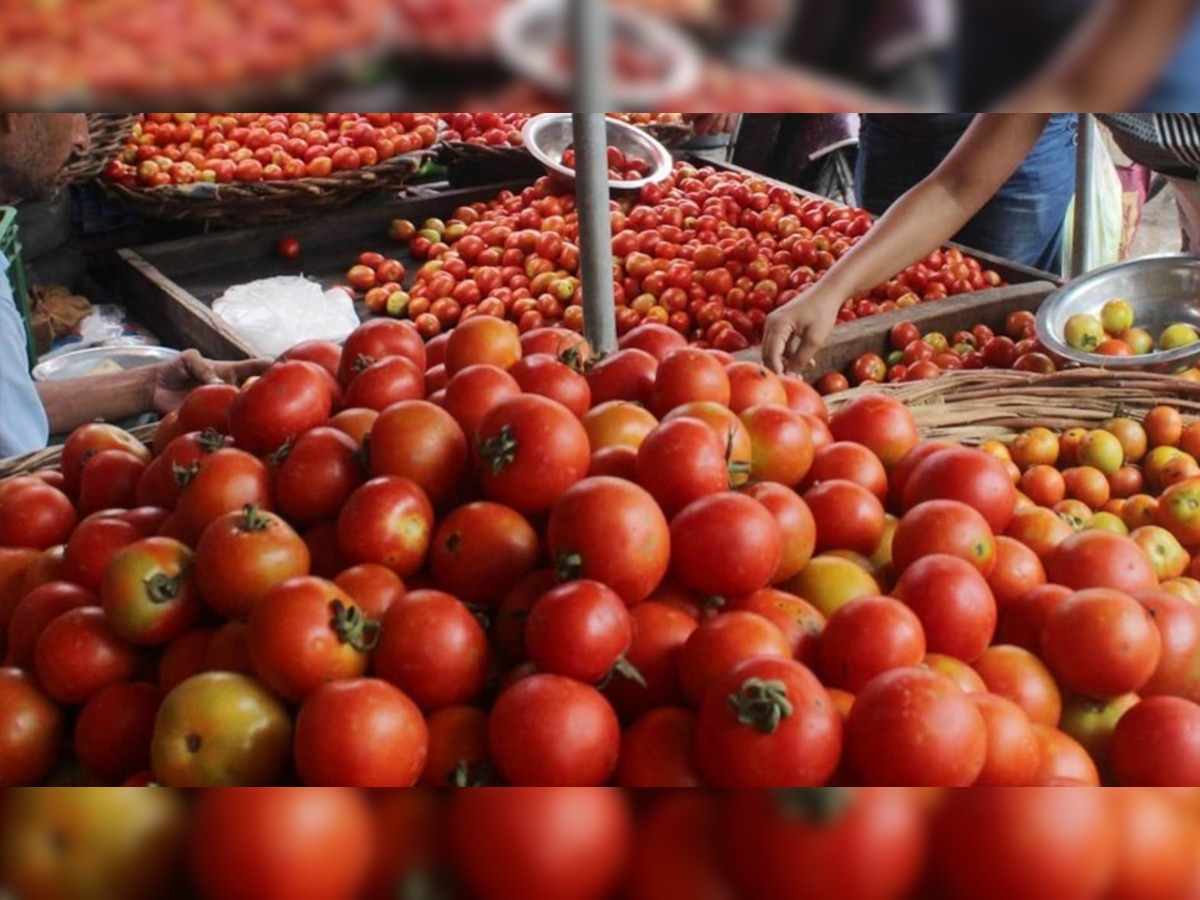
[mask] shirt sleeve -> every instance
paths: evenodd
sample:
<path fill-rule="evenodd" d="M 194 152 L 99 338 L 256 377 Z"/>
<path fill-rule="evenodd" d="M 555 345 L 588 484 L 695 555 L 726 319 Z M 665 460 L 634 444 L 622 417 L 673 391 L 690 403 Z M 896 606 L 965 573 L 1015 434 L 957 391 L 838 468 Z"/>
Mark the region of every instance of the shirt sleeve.
<path fill-rule="evenodd" d="M 27 334 L 7 277 L 8 261 L 0 254 L 0 459 L 38 451 L 45 448 L 49 438 L 47 417 L 28 370 Z"/>

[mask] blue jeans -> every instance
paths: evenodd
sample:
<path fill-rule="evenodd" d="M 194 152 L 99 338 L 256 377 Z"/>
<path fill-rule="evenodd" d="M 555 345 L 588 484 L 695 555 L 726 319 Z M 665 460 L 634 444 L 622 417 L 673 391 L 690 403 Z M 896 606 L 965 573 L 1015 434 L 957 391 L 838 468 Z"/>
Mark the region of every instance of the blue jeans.
<path fill-rule="evenodd" d="M 955 238 L 957 242 L 974 249 L 1056 274 L 1060 273 L 1065 217 L 1074 193 L 1077 119 L 1075 115 L 1055 115 L 1037 144 L 1014 175 Z M 861 204 L 873 213 L 882 213 L 902 195 L 934 171 L 964 132 L 956 130 L 948 134 L 931 133 L 923 136 L 900 132 L 864 116 L 856 180 Z"/>

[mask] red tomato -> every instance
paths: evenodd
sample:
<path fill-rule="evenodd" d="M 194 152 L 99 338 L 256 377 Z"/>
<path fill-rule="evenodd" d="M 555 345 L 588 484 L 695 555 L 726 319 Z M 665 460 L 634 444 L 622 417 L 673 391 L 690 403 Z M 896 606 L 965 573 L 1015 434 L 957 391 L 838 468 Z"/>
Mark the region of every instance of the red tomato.
<path fill-rule="evenodd" d="M 1035 778 L 1040 766 L 1041 749 L 1034 727 L 1025 711 L 1011 701 L 994 694 L 973 692 L 969 697 L 983 717 L 987 727 L 988 739 L 987 761 L 975 785 L 981 787 L 1019 787 L 1029 785 Z"/>
<path fill-rule="evenodd" d="M 856 698 L 846 725 L 846 748 L 854 771 L 865 783 L 940 787 L 972 785 L 983 770 L 987 754 L 987 729 L 983 716 L 950 679 L 923 668 L 902 668 L 881 674 L 868 683 Z"/>
<path fill-rule="evenodd" d="M 647 435 L 639 448 L 636 466 L 637 481 L 657 502 L 669 520 L 697 500 L 729 489 L 730 479 L 726 448 L 712 428 L 700 421 L 685 417 L 663 422 Z"/>
<path fill-rule="evenodd" d="M 137 646 L 161 646 L 177 638 L 198 622 L 203 612 L 200 596 L 194 576 L 197 567 L 193 553 L 184 545 L 170 538 L 152 537 L 131 544 L 115 554 L 104 572 L 99 598 L 109 625 L 117 636 Z"/>
<path fill-rule="evenodd" d="M 346 390 L 345 404 L 352 408 L 364 408 L 381 412 L 394 404 L 423 398 L 425 394 L 425 374 L 409 359 L 397 356 L 382 359 L 368 366 L 356 375 Z"/>
<path fill-rule="evenodd" d="M 192 876 L 203 900 L 356 900 L 365 886 L 371 867 L 372 823 L 366 799 L 354 790 L 331 788 L 216 789 L 202 793 L 193 814 L 190 850 Z"/>
<path fill-rule="evenodd" d="M 80 515 L 87 515 L 101 510 L 117 508 L 126 509 L 135 506 L 138 485 L 147 468 L 146 462 L 123 450 L 105 450 L 97 453 L 87 459 L 82 467 L 77 508 Z"/>
<path fill-rule="evenodd" d="M 296 720 L 295 753 L 297 772 L 304 783 L 312 786 L 378 788 L 408 788 L 415 785 L 425 765 L 428 743 L 428 729 L 418 707 L 398 689 L 383 681 L 372 679 L 351 679 L 324 684 L 306 699 Z"/>
<path fill-rule="evenodd" d="M 232 439 L 223 436 L 214 431 L 185 433 L 173 440 L 157 458 L 149 465 L 139 481 L 136 492 L 136 502 L 140 505 L 156 506 L 168 509 L 174 509 L 181 494 L 188 481 L 198 472 L 200 464 L 207 456 L 218 450 L 232 445 Z"/>
<path fill-rule="evenodd" d="M 244 451 L 230 448 L 216 451 L 201 460 L 195 475 L 191 477 L 180 496 L 176 508 L 179 529 L 190 544 L 197 542 L 207 527 L 218 518 L 228 513 L 243 510 L 245 506 L 252 504 L 268 510 L 273 506 L 268 469 L 260 460 Z"/>
<path fill-rule="evenodd" d="M 342 349 L 338 344 L 326 341 L 313 340 L 302 342 L 294 346 L 284 353 L 282 358 L 289 361 L 296 360 L 311 362 L 320 366 L 337 379 L 342 353 Z"/>
<path fill-rule="evenodd" d="M 591 389 L 584 375 L 555 358 L 543 355 L 536 355 L 523 358 L 511 368 L 511 373 L 525 393 L 545 396 L 562 404 L 578 418 L 582 418 L 591 406 Z"/>
<path fill-rule="evenodd" d="M 607 784 L 615 771 L 619 756 L 620 726 L 616 714 L 606 699 L 595 688 L 564 677 L 548 674 L 535 674 L 516 683 L 503 692 L 493 707 L 489 724 L 489 748 L 497 769 L 504 781 L 512 786 L 537 785 L 559 787 L 587 787 Z"/>
<path fill-rule="evenodd" d="M 335 584 L 349 595 L 369 619 L 380 620 L 389 608 L 406 593 L 403 581 L 388 568 L 375 564 L 362 564 L 344 570 L 334 580 Z"/>
<path fill-rule="evenodd" d="M 425 712 L 433 712 L 446 707 L 471 703 L 482 692 L 489 670 L 489 650 L 486 633 L 468 608 L 454 596 L 438 591 L 422 590 L 409 593 L 389 609 L 382 621 L 381 635 L 373 656 L 373 670 L 376 676 L 397 686 Z"/>
<path fill-rule="evenodd" d="M 636 349 L 648 353 L 660 362 L 674 351 L 687 346 L 686 339 L 669 327 L 656 323 L 646 323 L 635 328 L 621 337 L 619 344 L 621 350 Z"/>
<path fill-rule="evenodd" d="M 921 622 L 930 652 L 948 655 L 970 664 L 979 658 L 991 643 L 997 626 L 997 609 L 995 599 L 987 582 L 974 565 L 960 558 L 939 554 L 920 558 L 906 569 L 895 586 L 893 595 L 916 613 Z"/>
<path fill-rule="evenodd" d="M 1049 582 L 1080 590 L 1091 588 L 1107 588 L 1133 595 L 1155 590 L 1159 581 L 1151 563 L 1138 544 L 1125 536 L 1093 530 L 1073 535 L 1060 543 L 1045 562 Z"/>
<path fill-rule="evenodd" d="M 626 730 L 622 739 L 621 756 L 616 778 L 617 784 L 624 788 L 697 788 L 706 785 L 695 762 L 695 748 L 697 715 L 693 712 L 682 708 L 662 707 L 648 712 Z"/>
<path fill-rule="evenodd" d="M 64 705 L 73 706 L 82 704 L 104 688 L 128 680 L 134 671 L 136 660 L 134 648 L 116 635 L 106 623 L 104 611 L 97 607 L 82 607 L 65 612 L 48 625 L 38 639 L 35 656 L 35 670 L 37 679 L 48 695 Z"/>
<path fill-rule="evenodd" d="M 1007 528 L 1012 519 L 1016 501 L 1016 489 L 1005 466 L 995 457 L 977 450 L 962 448 L 935 453 L 916 466 L 908 477 L 903 496 L 903 506 L 906 511 L 927 500 L 942 499 L 957 500 L 973 507 L 984 515 L 994 533 L 1000 534 Z"/>
<path fill-rule="evenodd" d="M 311 561 L 309 551 L 302 538 L 280 517 L 268 512 L 261 512 L 252 505 L 240 512 L 227 513 L 206 528 L 197 546 L 195 557 L 195 581 L 208 605 L 226 619 L 245 618 L 273 588 L 287 580 L 309 575 Z"/>
<path fill-rule="evenodd" d="M 876 676 L 892 669 L 920 666 L 926 655 L 926 640 L 921 622 L 913 611 L 897 600 L 885 597 L 867 597 L 852 601 L 834 612 L 822 632 L 818 646 L 819 671 L 828 686 L 858 693 Z"/>
<path fill-rule="evenodd" d="M 58 761 L 63 742 L 65 727 L 63 715 L 58 706 L 39 689 L 30 676 L 16 668 L 1 668 L 0 673 L 0 747 L 5 762 L 0 772 L 0 788 L 42 785 Z"/>
<path fill-rule="evenodd" d="M 792 647 L 783 631 L 769 619 L 751 612 L 735 610 L 705 622 L 690 635 L 679 656 L 679 679 L 685 695 L 693 706 L 698 707 L 704 699 L 710 686 L 741 663 L 755 657 L 792 658 Z"/>
<path fill-rule="evenodd" d="M 201 386 L 189 392 L 178 410 L 178 426 L 182 434 L 212 429 L 221 434 L 230 433 L 229 412 L 239 395 L 238 387 L 228 384 L 213 384 Z M 287 358 L 302 358 L 292 356 L 290 350 Z"/>
<path fill-rule="evenodd" d="M 76 429 L 64 443 L 60 467 L 66 481 L 65 492 L 74 497 L 78 493 L 83 466 L 92 455 L 107 450 L 124 450 L 146 463 L 150 462 L 150 451 L 131 434 L 115 426 L 102 423 L 92 423 Z"/>
<path fill-rule="evenodd" d="M 93 592 L 99 592 L 104 572 L 112 558 L 121 550 L 144 536 L 135 525 L 121 519 L 94 515 L 83 521 L 75 530 L 67 544 L 64 560 L 65 574 L 71 581 L 84 587 Z"/>
<path fill-rule="evenodd" d="M 1118 591 L 1100 588 L 1076 592 L 1051 609 L 1046 618 L 1042 638 L 1042 655 L 1061 685 L 1074 692 L 1093 697 L 1113 697 L 1139 691 L 1154 674 L 1161 658 L 1162 644 L 1159 632 L 1149 611 L 1130 597 Z"/>
<path fill-rule="evenodd" d="M 806 492 L 803 498 L 811 511 L 816 523 L 817 537 L 816 548 L 818 552 L 830 550 L 846 550 L 866 555 L 873 554 L 883 537 L 885 524 L 885 510 L 878 497 L 860 485 L 846 480 L 821 481 Z"/>
<path fill-rule="evenodd" d="M 258 601 L 250 614 L 247 641 L 251 662 L 260 680 L 278 696 L 293 702 L 301 702 L 327 682 L 360 677 L 365 673 L 369 654 L 379 640 L 379 624 L 367 619 L 351 598 L 333 584 L 318 577 L 293 578 L 277 586 Z"/>
<path fill-rule="evenodd" d="M 752 448 L 750 475 L 754 481 L 774 482 L 793 487 L 801 483 L 810 472 L 814 457 L 814 450 L 811 430 L 801 416 L 781 405 L 752 406 L 742 412 L 741 418 L 750 436 Z"/>
<path fill-rule="evenodd" d="M 13 611 L 6 635 L 6 653 L 3 666 L 32 671 L 35 663 L 37 643 L 48 625 L 64 613 L 74 609 L 98 605 L 94 592 L 66 582 L 49 582 L 33 589 L 24 596 Z"/>
<path fill-rule="evenodd" d="M 897 528 L 893 540 L 893 563 L 897 571 L 902 571 L 922 557 L 939 553 L 957 556 L 970 562 L 986 577 L 993 571 L 995 564 L 995 539 L 987 522 L 980 513 L 965 504 L 951 500 L 933 500 L 918 505 L 904 515 Z"/>
<path fill-rule="evenodd" d="M 509 373 L 494 366 L 468 366 L 451 378 L 447 385 L 443 407 L 458 423 L 469 440 L 473 442 L 487 414 L 503 401 L 519 396 L 522 392 L 519 384 Z"/>
<path fill-rule="evenodd" d="M 342 509 L 337 521 L 337 543 L 342 553 L 351 563 L 374 563 L 386 566 L 402 578 L 409 578 L 423 567 L 432 538 L 434 511 L 428 498 L 420 487 L 407 479 L 395 476 L 386 476 L 369 481 L 355 491 Z"/>
<path fill-rule="evenodd" d="M 273 453 L 290 440 L 294 440 L 309 429 L 324 424 L 333 411 L 333 395 L 323 371 L 312 364 L 301 362 L 277 363 L 241 392 L 230 408 L 229 415 L 231 433 L 239 449 L 258 455 Z"/>
<path fill-rule="evenodd" d="M 766 787 L 774 785 L 819 786 L 825 784 L 836 769 L 842 748 L 842 722 L 825 690 L 808 669 L 791 659 L 752 659 L 742 663 L 711 683 L 705 692 L 697 727 L 697 755 L 699 767 L 709 782 L 719 787 Z"/>
<path fill-rule="evenodd" d="M 467 436 L 450 412 L 424 400 L 407 400 L 388 407 L 377 419 L 371 433 L 370 456 L 371 470 L 374 476 L 392 475 L 407 478 L 423 489 L 435 507 L 443 508 L 461 494 L 463 483 L 469 471 L 470 454 Z"/>
<path fill-rule="evenodd" d="M 156 716 L 163 695 L 155 685 L 130 683 L 113 685 L 102 690 L 91 698 L 81 711 L 74 731 L 73 746 L 76 758 L 83 767 L 108 785 L 117 785 L 140 772 L 150 769 L 150 747 Z"/>
<path fill-rule="evenodd" d="M 873 493 L 884 503 L 888 498 L 888 474 L 876 455 L 862 445 L 845 442 L 836 442 L 822 447 L 815 453 L 812 466 L 805 484 L 818 484 L 835 479 L 853 482 Z"/>
<path fill-rule="evenodd" d="M 331 427 L 317 427 L 303 434 L 287 448 L 286 455 L 272 472 L 273 487 L 278 510 L 283 517 L 299 526 L 309 525 L 334 518 L 351 494 L 364 480 L 363 467 L 357 454 L 359 448 L 355 440 L 343 432 Z"/>
<path fill-rule="evenodd" d="M 344 388 L 349 386 L 354 377 L 373 363 L 391 356 L 400 356 L 409 360 L 423 373 L 426 368 L 426 356 L 424 342 L 413 323 L 384 318 L 377 318 L 369 320 L 352 332 L 344 344 L 338 372 L 338 380 Z"/>
<path fill-rule="evenodd" d="M 650 353 L 636 348 L 627 348 L 600 359 L 586 374 L 591 391 L 593 406 L 616 399 L 648 405 L 655 382 L 660 359 Z"/>
<path fill-rule="evenodd" d="M 696 501 L 680 512 L 671 522 L 672 567 L 682 584 L 705 595 L 725 597 L 740 596 L 766 586 L 777 570 L 783 557 L 781 530 L 773 515 L 761 504 L 747 496 L 738 494 L 716 494 Z"/>
<path fill-rule="evenodd" d="M 915 422 L 910 411 L 900 402 L 879 394 L 868 394 L 842 406 L 830 420 L 830 427 L 836 441 L 852 441 L 866 446 L 874 452 L 890 471 L 919 441 Z"/>
<path fill-rule="evenodd" d="M 1136 598 L 1149 613 L 1160 635 L 1162 650 L 1159 663 L 1152 678 L 1140 690 L 1141 696 L 1171 695 L 1194 699 L 1200 698 L 1200 669 L 1194 664 L 1200 652 L 1200 609 L 1190 602 L 1162 591 L 1142 596 Z"/>
<path fill-rule="evenodd" d="M 168 693 L 181 683 L 191 677 L 205 671 L 209 650 L 217 633 L 214 629 L 198 628 L 186 633 L 172 642 L 164 649 L 159 661 L 157 683 L 163 695 Z"/>
<path fill-rule="evenodd" d="M 703 351 L 693 348 L 683 348 L 668 355 L 658 366 L 654 384 L 649 397 L 649 408 L 660 419 L 673 409 L 691 402 L 708 401 L 728 407 L 731 396 L 730 377 L 721 363 Z"/>
<path fill-rule="evenodd" d="M 21 483 L 0 494 L 0 546 L 8 548 L 27 548 L 43 550 L 66 542 L 76 523 L 76 512 L 66 494 L 37 479 L 31 478 L 28 483 Z"/>
<path fill-rule="evenodd" d="M 739 414 L 753 406 L 774 405 L 784 407 L 788 406 L 788 396 L 780 379 L 761 365 L 747 361 L 731 363 L 726 369 L 731 388 L 729 406 L 732 411 Z"/>
<path fill-rule="evenodd" d="M 1062 697 L 1051 673 L 1036 655 L 1019 647 L 1000 645 L 988 649 L 974 664 L 974 668 L 985 684 L 988 691 L 1011 700 L 1023 709 L 1034 723 L 1056 727 L 1062 716 Z"/>
<path fill-rule="evenodd" d="M 606 586 L 594 581 L 575 581 L 560 586 L 549 592 L 534 604 L 527 623 L 525 635 L 527 653 L 539 671 L 566 676 L 585 683 L 597 683 L 610 674 L 635 680 L 641 677 L 622 662 L 633 641 L 634 621 L 621 598 Z"/>
<path fill-rule="evenodd" d="M 1167 787 L 1200 784 L 1200 706 L 1176 697 L 1152 697 L 1143 700 L 1123 715 L 1114 732 L 1110 753 L 1111 768 L 1117 783 L 1122 785 Z"/>
<path fill-rule="evenodd" d="M 503 370 L 511 369 L 522 356 L 520 333 L 512 323 L 487 316 L 479 316 L 462 323 L 452 332 L 446 347 L 445 367 L 451 377 L 471 365 L 492 365 Z"/>
<path fill-rule="evenodd" d="M 513 510 L 495 503 L 479 502 L 460 507 L 443 519 L 434 534 L 430 559 L 430 568 L 436 585 L 469 605 L 494 608 L 513 585 L 536 567 L 541 555 L 541 548 L 537 534 L 525 519 Z"/>

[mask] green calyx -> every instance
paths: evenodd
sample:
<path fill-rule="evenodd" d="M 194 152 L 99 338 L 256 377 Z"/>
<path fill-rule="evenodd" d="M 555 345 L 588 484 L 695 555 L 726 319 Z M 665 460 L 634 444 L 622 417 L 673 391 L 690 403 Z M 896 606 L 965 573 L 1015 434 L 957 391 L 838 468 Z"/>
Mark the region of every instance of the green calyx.
<path fill-rule="evenodd" d="M 735 715 L 739 724 L 754 728 L 762 734 L 773 734 L 784 720 L 794 714 L 795 709 L 788 697 L 786 685 L 780 681 L 751 678 L 744 682 L 739 691 L 729 697 L 730 708 Z"/>
<path fill-rule="evenodd" d="M 380 623 L 365 616 L 360 608 L 354 605 L 348 606 L 340 600 L 334 599 L 330 605 L 332 616 L 330 626 L 342 644 L 348 644 L 359 652 L 368 653 L 375 649 L 381 636 L 381 627 Z"/>

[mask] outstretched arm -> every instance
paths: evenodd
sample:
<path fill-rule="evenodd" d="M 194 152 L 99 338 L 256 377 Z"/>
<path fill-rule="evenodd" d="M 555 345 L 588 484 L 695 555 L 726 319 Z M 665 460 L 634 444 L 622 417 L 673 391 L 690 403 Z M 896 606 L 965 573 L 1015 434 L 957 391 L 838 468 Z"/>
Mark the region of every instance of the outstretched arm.
<path fill-rule="evenodd" d="M 983 114 L 978 117 L 945 161 L 932 174 L 899 199 L 863 238 L 812 288 L 767 318 L 762 357 L 771 370 L 795 372 L 807 367 L 834 327 L 839 308 L 845 299 L 875 287 L 949 240 L 976 214 L 1013 174 L 1038 140 L 1050 116 L 1038 114 Z"/>

